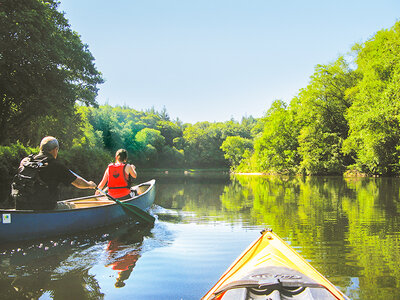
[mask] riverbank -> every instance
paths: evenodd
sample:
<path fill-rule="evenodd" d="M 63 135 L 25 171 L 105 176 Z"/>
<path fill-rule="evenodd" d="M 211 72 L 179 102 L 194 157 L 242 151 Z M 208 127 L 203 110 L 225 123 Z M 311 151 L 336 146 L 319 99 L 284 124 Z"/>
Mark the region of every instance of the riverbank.
<path fill-rule="evenodd" d="M 225 168 L 192 168 L 194 169 L 188 168 L 144 168 L 139 171 L 141 172 L 150 173 L 171 174 L 182 174 L 187 175 L 194 174 L 215 173 L 222 173 L 227 174 L 230 172 L 229 169 Z"/>
<path fill-rule="evenodd" d="M 236 175 L 242 175 L 257 176 L 262 176 L 273 175 L 271 174 L 263 173 L 259 172 L 251 173 L 244 173 L 240 172 L 236 173 L 237 172 L 231 172 L 231 174 Z"/>
<path fill-rule="evenodd" d="M 342 176 L 347 178 L 350 177 L 383 177 L 380 175 L 369 175 L 365 173 L 360 172 L 356 170 L 349 170 L 340 175 L 341 174 L 335 175 L 332 176 Z M 233 171 L 229 172 L 234 175 L 258 176 L 290 176 L 287 174 L 283 174 L 256 172 L 231 172 Z M 307 176 L 329 176 L 331 175 L 322 174 L 320 175 L 304 175 Z M 302 174 L 294 174 L 296 175 L 291 175 L 294 176 L 305 176 Z M 393 176 L 388 176 L 391 177 L 400 177 L 397 175 Z"/>

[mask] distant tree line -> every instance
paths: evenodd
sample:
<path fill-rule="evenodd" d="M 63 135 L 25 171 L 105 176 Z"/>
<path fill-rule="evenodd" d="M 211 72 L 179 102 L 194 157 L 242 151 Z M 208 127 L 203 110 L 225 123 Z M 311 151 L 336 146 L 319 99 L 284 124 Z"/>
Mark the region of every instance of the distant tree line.
<path fill-rule="evenodd" d="M 243 138 L 252 138 L 252 129 L 258 120 L 251 117 L 242 119 L 240 123 L 233 120 L 226 122 L 201 122 L 194 124 L 183 124 L 179 119 L 172 122 L 165 108 L 160 112 L 153 109 L 145 111 L 139 111 L 126 107 L 104 105 L 96 108 L 81 106 L 76 109 L 84 125 L 80 139 L 74 139 L 72 144 L 86 146 L 90 148 L 104 149 L 113 154 L 118 148 L 124 148 L 128 150 L 135 164 L 145 167 L 194 168 L 229 168 L 229 163 L 225 158 L 221 145 L 228 136 L 239 136 Z"/>
<path fill-rule="evenodd" d="M 400 173 L 400 132 L 399 128 L 400 96 L 400 21 L 390 29 L 379 31 L 365 43 L 355 45 L 349 54 L 327 65 L 317 65 L 308 85 L 288 103 L 277 99 L 262 118 L 245 117 L 241 121 L 182 123 L 179 119 L 171 120 L 166 109 L 141 111 L 125 106 L 98 105 L 95 99 L 102 76 L 95 66 L 93 57 L 76 32 L 72 31 L 63 14 L 57 11 L 58 3 L 53 0 L 30 0 L 20 1 L 4 0 L 0 6 L 0 171 L 13 172 L 21 156 L 37 151 L 37 146 L 43 136 L 55 135 L 61 143 L 60 157 L 85 174 L 102 171 L 118 148 L 128 149 L 132 163 L 144 168 L 229 168 L 238 172 L 255 172 L 285 174 L 340 174 L 351 172 L 373 175 L 396 175 Z"/>

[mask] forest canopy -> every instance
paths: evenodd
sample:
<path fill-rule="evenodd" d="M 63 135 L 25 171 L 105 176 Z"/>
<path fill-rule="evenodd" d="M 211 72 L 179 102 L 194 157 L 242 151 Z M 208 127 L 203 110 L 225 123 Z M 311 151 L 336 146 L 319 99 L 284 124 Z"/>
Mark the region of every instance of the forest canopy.
<path fill-rule="evenodd" d="M 87 45 L 82 43 L 79 35 L 71 29 L 69 24 L 62 13 L 57 10 L 58 2 L 51 0 L 26 0 L 22 1 L 4 0 L 0 6 L 0 93 L 1 97 L 0 108 L 0 144 L 19 142 L 26 144 L 32 144 L 37 143 L 41 136 L 49 133 L 50 129 L 55 130 L 62 139 L 68 140 L 72 132 L 79 131 L 81 125 L 75 111 L 75 105 L 77 101 L 90 105 L 97 105 L 95 99 L 98 90 L 97 85 L 103 82 L 101 74 L 95 67 L 94 58 L 90 52 Z"/>
<path fill-rule="evenodd" d="M 379 31 L 365 43 L 354 45 L 348 55 L 339 57 L 331 63 L 316 66 L 308 85 L 304 88 L 287 104 L 279 100 L 275 101 L 261 121 L 263 125 L 262 135 L 255 137 L 253 154 L 242 159 L 239 165 L 233 167 L 238 171 L 256 171 L 270 173 L 301 174 L 309 175 L 322 174 L 358 174 L 391 176 L 400 174 L 400 143 L 399 118 L 400 109 L 400 21 L 391 28 Z"/>
<path fill-rule="evenodd" d="M 171 120 L 165 107 L 160 111 L 151 108 L 143 112 L 127 106 L 98 105 L 96 98 L 99 84 L 103 82 L 102 75 L 96 68 L 92 54 L 58 9 L 58 2 L 51 0 L 34 0 L 18 1 L 6 0 L 1 3 L 0 16 L 0 88 L 1 98 L 0 127 L 0 153 L 7 153 L 0 160 L 0 168 L 5 169 L 11 167 L 5 161 L 7 157 L 24 155 L 35 149 L 43 136 L 54 135 L 60 140 L 65 159 L 72 161 L 95 160 L 99 170 L 107 163 L 102 161 L 107 158 L 112 159 L 113 153 L 120 148 L 127 149 L 133 162 L 141 167 L 162 168 L 229 168 L 237 172 L 257 172 L 279 174 L 341 174 L 348 172 L 372 175 L 400 175 L 400 130 L 399 125 L 400 99 L 400 21 L 391 28 L 380 30 L 364 43 L 354 45 L 348 54 L 339 57 L 330 63 L 317 65 L 306 87 L 302 88 L 294 98 L 287 103 L 277 98 L 270 107 L 265 107 L 266 113 L 262 118 L 244 117 L 241 121 L 231 120 L 224 122 L 200 122 L 193 124 L 183 124 L 179 119 Z"/>

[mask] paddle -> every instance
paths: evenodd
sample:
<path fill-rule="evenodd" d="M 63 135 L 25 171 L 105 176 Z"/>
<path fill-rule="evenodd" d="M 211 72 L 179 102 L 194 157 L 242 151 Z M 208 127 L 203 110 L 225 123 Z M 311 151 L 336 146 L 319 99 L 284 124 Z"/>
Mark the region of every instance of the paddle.
<path fill-rule="evenodd" d="M 110 199 L 114 201 L 122 207 L 131 213 L 140 218 L 140 219 L 152 224 L 152 223 L 156 222 L 154 217 L 138 207 L 134 205 L 128 203 L 124 203 L 113 197 L 104 191 L 96 187 L 96 190 L 102 193 L 108 197 Z"/>
<path fill-rule="evenodd" d="M 125 212 L 128 212 L 134 215 L 139 218 L 139 219 L 152 224 L 156 221 L 154 217 L 138 207 L 134 205 L 128 203 L 124 203 L 113 197 L 101 189 L 97 187 L 96 186 L 96 190 L 107 196 L 107 197 L 115 202 L 123 208 L 124 208 Z M 86 180 L 72 171 L 70 170 L 71 173 L 78 177 L 84 179 L 82 180 Z"/>

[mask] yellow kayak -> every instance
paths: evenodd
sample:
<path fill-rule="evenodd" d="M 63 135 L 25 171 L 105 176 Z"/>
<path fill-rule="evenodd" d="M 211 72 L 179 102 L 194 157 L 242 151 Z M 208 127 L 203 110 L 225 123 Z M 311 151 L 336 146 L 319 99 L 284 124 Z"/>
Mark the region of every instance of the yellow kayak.
<path fill-rule="evenodd" d="M 207 294 L 201 299 L 205 300 L 212 299 L 216 300 L 277 299 L 349 299 L 329 281 L 316 270 L 290 246 L 271 230 L 264 230 L 260 238 L 255 241 L 239 256 Z"/>

